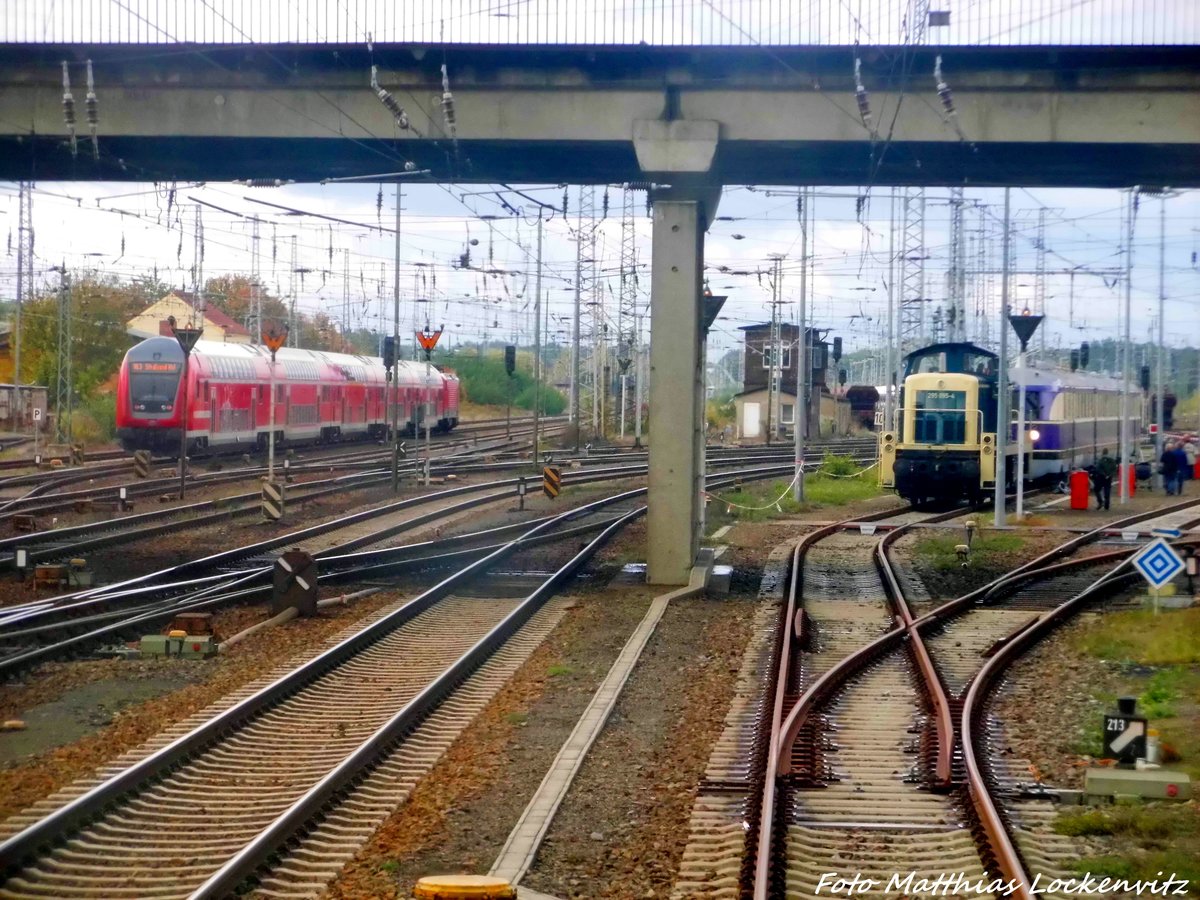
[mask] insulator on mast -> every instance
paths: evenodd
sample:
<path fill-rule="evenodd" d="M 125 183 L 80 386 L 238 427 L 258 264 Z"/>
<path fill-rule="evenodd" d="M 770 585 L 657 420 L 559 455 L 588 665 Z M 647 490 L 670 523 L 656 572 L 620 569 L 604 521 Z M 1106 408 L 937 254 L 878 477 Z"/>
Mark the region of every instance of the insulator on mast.
<path fill-rule="evenodd" d="M 403 130 L 409 130 L 410 124 L 406 112 L 390 92 L 379 85 L 377 74 L 377 65 L 371 65 L 371 87 L 375 92 L 377 97 L 381 102 L 392 114 L 398 126 Z"/>
<path fill-rule="evenodd" d="M 967 139 L 959 123 L 951 89 L 944 79 L 942 69 L 942 58 L 939 54 L 935 59 L 934 75 L 936 82 L 936 88 L 939 99 L 945 112 L 946 118 L 954 128 L 960 140 L 966 141 Z"/>
<path fill-rule="evenodd" d="M 456 138 L 456 125 L 455 102 L 449 84 L 447 67 L 444 63 L 441 67 L 443 92 L 441 103 L 443 115 L 447 131 L 452 140 Z"/>
<path fill-rule="evenodd" d="M 89 58 L 86 62 L 87 80 L 87 91 L 85 99 L 85 113 L 89 127 L 94 159 L 98 160 L 99 156 L 97 135 L 98 117 L 98 100 L 94 88 L 93 67 L 92 62 Z"/>
<path fill-rule="evenodd" d="M 65 124 L 69 135 L 72 156 L 77 155 L 75 100 L 71 92 L 68 65 L 67 61 L 62 61 L 62 68 L 63 93 L 62 104 Z"/>
<path fill-rule="evenodd" d="M 855 95 L 858 108 L 864 126 L 874 139 L 875 135 L 869 103 L 869 95 L 862 81 L 861 70 L 861 59 L 856 57 L 854 62 L 855 72 Z"/>

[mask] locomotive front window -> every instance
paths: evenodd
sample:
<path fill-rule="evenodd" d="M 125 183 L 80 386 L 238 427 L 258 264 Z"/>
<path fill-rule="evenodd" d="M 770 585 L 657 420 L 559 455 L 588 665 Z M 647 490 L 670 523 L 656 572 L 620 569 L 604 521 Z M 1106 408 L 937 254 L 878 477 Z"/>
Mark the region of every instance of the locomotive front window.
<path fill-rule="evenodd" d="M 918 443 L 943 444 L 964 444 L 966 437 L 966 391 L 921 390 L 916 392 L 914 441 Z"/>
<path fill-rule="evenodd" d="M 130 362 L 130 403 L 135 412 L 159 413 L 172 411 L 174 404 L 182 370 L 182 364 L 175 362 L 135 362 Z"/>

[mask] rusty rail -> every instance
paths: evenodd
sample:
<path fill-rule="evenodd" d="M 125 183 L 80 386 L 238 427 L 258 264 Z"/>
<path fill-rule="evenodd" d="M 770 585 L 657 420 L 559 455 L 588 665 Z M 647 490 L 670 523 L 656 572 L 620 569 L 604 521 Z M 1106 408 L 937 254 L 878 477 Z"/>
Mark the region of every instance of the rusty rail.
<path fill-rule="evenodd" d="M 876 547 L 875 560 L 893 608 L 896 626 L 824 672 L 785 714 L 784 703 L 803 638 L 803 615 L 799 595 L 805 554 L 813 544 L 850 525 L 895 515 L 905 510 L 893 510 L 825 526 L 805 536 L 795 548 L 779 650 L 766 772 L 762 787 L 757 837 L 751 894 L 755 900 L 767 900 L 770 894 L 777 781 L 791 772 L 792 746 L 816 705 L 866 666 L 908 641 L 934 715 L 938 749 L 933 788 L 949 789 L 953 784 L 953 745 L 961 734 L 967 766 L 968 788 L 997 866 L 1005 878 L 1017 884 L 1016 897 L 1030 900 L 1029 881 L 1022 859 L 1011 840 L 968 750 L 970 698 L 983 671 L 972 681 L 960 722 L 954 722 L 943 682 L 924 643 L 921 633 L 1033 578 L 1130 556 L 1137 548 L 1121 549 L 1075 560 L 1054 562 L 1115 528 L 1120 528 L 1197 505 L 1198 499 L 1120 519 L 1069 540 L 982 587 L 914 619 L 888 557 L 887 548 L 914 523 L 898 526 L 882 538 Z M 1049 615 L 1019 631 L 989 660 L 984 670 L 998 671 L 998 662 L 1035 639 L 1053 618 Z M 962 515 L 961 508 L 928 520 L 937 521 Z"/>

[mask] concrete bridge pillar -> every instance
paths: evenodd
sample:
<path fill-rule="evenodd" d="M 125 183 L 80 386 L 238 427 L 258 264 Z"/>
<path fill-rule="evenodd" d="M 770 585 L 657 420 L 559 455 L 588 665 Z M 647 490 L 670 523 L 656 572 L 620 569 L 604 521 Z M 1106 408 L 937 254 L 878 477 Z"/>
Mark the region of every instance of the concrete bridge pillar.
<path fill-rule="evenodd" d="M 651 296 L 650 412 L 647 580 L 653 584 L 686 584 L 699 547 L 701 506 L 700 495 L 703 485 L 702 403 L 701 303 L 704 218 L 702 202 L 695 200 L 655 200 L 653 208 L 653 234 Z"/>
<path fill-rule="evenodd" d="M 702 275 L 704 233 L 719 199 L 719 188 L 692 192 L 674 190 L 655 196 L 653 207 L 653 236 L 651 289 L 650 411 L 647 581 L 653 584 L 674 585 L 686 584 L 696 558 L 703 529 L 704 447 L 705 404 Z"/>
<path fill-rule="evenodd" d="M 698 553 L 703 524 L 705 391 L 704 382 L 702 271 L 704 234 L 716 211 L 721 189 L 708 179 L 720 135 L 720 125 L 716 121 L 663 119 L 635 121 L 633 141 L 639 164 L 647 174 L 672 186 L 652 191 L 653 213 L 651 294 L 650 415 L 647 538 L 647 581 L 652 584 L 686 585 Z"/>

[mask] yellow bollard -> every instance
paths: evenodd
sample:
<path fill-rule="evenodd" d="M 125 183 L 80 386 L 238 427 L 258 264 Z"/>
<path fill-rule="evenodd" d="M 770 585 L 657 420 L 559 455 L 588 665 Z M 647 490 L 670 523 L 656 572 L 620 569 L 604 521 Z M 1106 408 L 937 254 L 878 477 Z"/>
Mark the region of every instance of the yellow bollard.
<path fill-rule="evenodd" d="M 418 880 L 413 889 L 413 900 L 514 900 L 518 896 L 516 890 L 506 879 L 490 876 L 489 875 L 449 875 L 427 876 Z"/>

